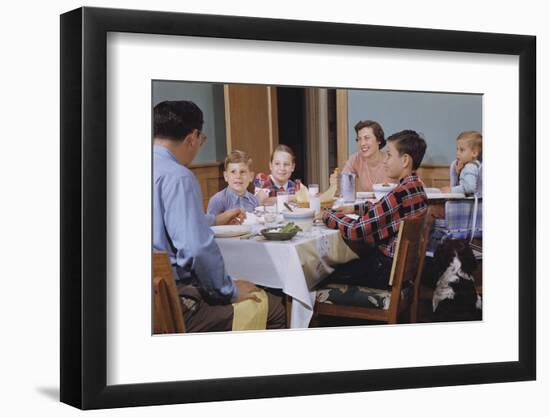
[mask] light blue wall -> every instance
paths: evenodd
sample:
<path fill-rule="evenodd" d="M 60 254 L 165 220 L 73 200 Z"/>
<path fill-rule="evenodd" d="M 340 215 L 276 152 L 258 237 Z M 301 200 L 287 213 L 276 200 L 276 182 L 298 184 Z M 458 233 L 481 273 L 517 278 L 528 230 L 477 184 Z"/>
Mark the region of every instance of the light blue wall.
<path fill-rule="evenodd" d="M 223 86 L 222 84 L 205 83 L 172 81 L 153 81 L 153 90 L 152 94 L 153 100 L 153 106 L 165 100 L 189 100 L 194 102 L 200 107 L 203 112 L 204 118 L 204 131 L 208 138 L 207 142 L 203 146 L 194 161 L 196 163 L 204 162 L 223 161 L 226 156 L 226 143 L 225 128 Z"/>
<path fill-rule="evenodd" d="M 348 90 L 348 116 L 349 150 L 350 154 L 356 151 L 356 146 L 354 125 L 360 120 L 374 120 L 380 123 L 387 137 L 394 133 L 406 129 L 412 129 L 423 135 L 428 147 L 422 164 L 450 164 L 455 158 L 456 138 L 461 131 L 474 130 L 482 131 L 482 95 L 384 91 L 362 90 Z"/>

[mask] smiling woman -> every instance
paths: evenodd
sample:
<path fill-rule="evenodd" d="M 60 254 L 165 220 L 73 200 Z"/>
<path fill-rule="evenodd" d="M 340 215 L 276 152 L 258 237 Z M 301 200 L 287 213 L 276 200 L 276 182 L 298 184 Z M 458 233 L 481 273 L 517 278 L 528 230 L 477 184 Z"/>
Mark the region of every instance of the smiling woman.
<path fill-rule="evenodd" d="M 390 182 L 384 166 L 385 152 L 380 150 L 384 147 L 386 143 L 383 130 L 381 126 L 378 122 L 370 120 L 360 121 L 354 126 L 356 132 L 357 152 L 350 156 L 343 169 L 343 173 L 355 173 L 359 178 L 358 191 L 373 191 L 373 184 Z"/>

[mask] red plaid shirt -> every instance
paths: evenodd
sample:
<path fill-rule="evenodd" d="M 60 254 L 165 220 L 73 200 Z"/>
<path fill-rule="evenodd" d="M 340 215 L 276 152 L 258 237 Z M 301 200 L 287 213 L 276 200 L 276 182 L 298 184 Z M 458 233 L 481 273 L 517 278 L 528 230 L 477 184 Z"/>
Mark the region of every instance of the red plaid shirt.
<path fill-rule="evenodd" d="M 362 240 L 377 246 L 385 256 L 393 257 L 395 250 L 400 221 L 410 217 L 421 217 L 427 213 L 427 198 L 423 184 L 416 174 L 412 174 L 401 179 L 397 187 L 375 203 L 366 202 L 355 206 L 356 213 L 361 216 L 356 220 L 331 210 L 327 210 L 323 215 L 323 219 L 327 227 L 340 230 L 344 239 L 353 241 Z"/>
<path fill-rule="evenodd" d="M 284 187 L 278 187 L 272 180 L 271 176 L 263 173 L 259 173 L 256 177 L 254 183 L 255 188 L 265 189 L 269 189 L 269 197 L 273 197 L 277 196 L 277 192 L 285 189 Z M 289 179 L 286 185 L 286 190 L 298 190 L 297 186 L 295 182 Z"/>

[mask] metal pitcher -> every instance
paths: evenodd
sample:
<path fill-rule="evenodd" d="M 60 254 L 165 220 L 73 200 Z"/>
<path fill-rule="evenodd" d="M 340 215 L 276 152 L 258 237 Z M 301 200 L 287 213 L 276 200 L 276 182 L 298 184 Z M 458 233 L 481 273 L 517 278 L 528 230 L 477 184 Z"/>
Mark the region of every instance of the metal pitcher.
<path fill-rule="evenodd" d="M 340 173 L 340 191 L 344 202 L 355 202 L 356 198 L 355 188 L 356 178 L 356 174 L 352 173 Z"/>

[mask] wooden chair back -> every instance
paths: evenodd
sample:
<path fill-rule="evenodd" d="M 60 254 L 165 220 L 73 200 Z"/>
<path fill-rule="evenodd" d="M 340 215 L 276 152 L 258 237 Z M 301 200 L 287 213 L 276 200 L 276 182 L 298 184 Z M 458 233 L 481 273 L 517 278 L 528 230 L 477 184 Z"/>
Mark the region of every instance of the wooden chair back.
<path fill-rule="evenodd" d="M 153 252 L 153 259 L 153 330 L 154 334 L 181 333 L 185 332 L 185 328 L 179 296 L 169 259 L 167 252 Z"/>
<path fill-rule="evenodd" d="M 397 245 L 390 275 L 391 291 L 389 308 L 385 310 L 378 308 L 344 305 L 322 303 L 316 302 L 314 315 L 325 315 L 387 322 L 392 324 L 397 323 L 399 315 L 408 307 L 410 307 L 409 318 L 411 322 L 416 322 L 417 318 L 418 298 L 421 277 L 424 265 L 425 253 L 431 227 L 431 216 L 426 215 L 421 217 L 406 220 L 401 222 L 397 238 Z M 409 282 L 410 295 L 406 302 L 402 302 L 401 295 L 405 282 Z"/>
<path fill-rule="evenodd" d="M 397 323 L 398 315 L 404 309 L 401 297 L 401 292 L 407 282 L 412 295 L 409 296 L 409 302 L 411 307 L 410 314 L 410 322 L 416 322 L 417 318 L 418 298 L 418 294 L 424 265 L 426 249 L 430 233 L 431 223 L 427 221 L 431 217 L 428 215 L 421 217 L 407 220 L 401 222 L 398 238 L 396 252 L 392 266 L 392 272 L 390 276 L 391 294 L 390 306 L 388 312 L 388 323 Z"/>

